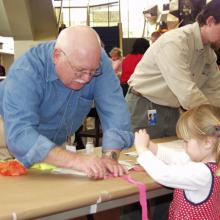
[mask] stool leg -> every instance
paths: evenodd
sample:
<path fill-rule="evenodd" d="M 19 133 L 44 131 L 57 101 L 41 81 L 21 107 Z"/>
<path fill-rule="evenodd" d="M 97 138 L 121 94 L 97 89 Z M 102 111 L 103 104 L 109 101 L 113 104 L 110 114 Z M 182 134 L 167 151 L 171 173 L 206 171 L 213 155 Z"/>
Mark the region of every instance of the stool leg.
<path fill-rule="evenodd" d="M 95 146 L 98 147 L 99 145 L 100 130 L 99 125 L 100 127 L 100 123 L 98 118 L 95 118 Z"/>
<path fill-rule="evenodd" d="M 74 143 L 76 144 L 76 148 L 77 150 L 80 149 L 85 149 L 85 146 L 82 140 L 82 137 L 80 136 L 80 132 L 83 128 L 83 126 L 81 126 L 75 133 L 75 139 Z"/>

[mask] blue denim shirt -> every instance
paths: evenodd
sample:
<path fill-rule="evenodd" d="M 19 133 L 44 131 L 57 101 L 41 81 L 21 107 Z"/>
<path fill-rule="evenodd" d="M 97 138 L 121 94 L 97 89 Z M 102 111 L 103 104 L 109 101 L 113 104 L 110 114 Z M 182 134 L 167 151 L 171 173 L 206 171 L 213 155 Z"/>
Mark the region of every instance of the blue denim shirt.
<path fill-rule="evenodd" d="M 131 132 L 130 122 L 130 118 L 126 103 L 121 90 L 119 82 L 112 68 L 111 62 L 106 53 L 102 49 L 101 59 L 102 67 L 101 65 L 102 74 L 94 78 L 80 90 L 73 90 L 66 87 L 58 78 L 52 58 L 55 41 L 50 42 L 44 43 L 30 49 L 15 62 L 11 67 L 7 75 L 7 79 L 0 83 L 0 114 L 4 117 L 7 144 L 13 155 L 27 167 L 44 159 L 50 150 L 56 145 L 60 145 L 65 142 L 67 136 L 74 133 L 80 126 L 85 118 L 94 102 L 101 121 L 103 132 L 103 142 L 102 144 L 105 149 L 121 149 L 129 147 L 133 144 L 133 136 Z"/>

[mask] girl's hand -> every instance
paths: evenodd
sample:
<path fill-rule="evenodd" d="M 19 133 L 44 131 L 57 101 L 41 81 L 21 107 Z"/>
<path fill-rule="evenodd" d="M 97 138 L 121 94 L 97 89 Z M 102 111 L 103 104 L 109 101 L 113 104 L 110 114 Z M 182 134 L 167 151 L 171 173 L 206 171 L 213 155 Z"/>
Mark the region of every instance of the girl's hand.
<path fill-rule="evenodd" d="M 145 129 L 142 129 L 137 132 L 135 132 L 135 138 L 134 143 L 137 153 L 139 154 L 146 150 L 148 147 L 150 143 L 150 138 L 148 134 Z"/>

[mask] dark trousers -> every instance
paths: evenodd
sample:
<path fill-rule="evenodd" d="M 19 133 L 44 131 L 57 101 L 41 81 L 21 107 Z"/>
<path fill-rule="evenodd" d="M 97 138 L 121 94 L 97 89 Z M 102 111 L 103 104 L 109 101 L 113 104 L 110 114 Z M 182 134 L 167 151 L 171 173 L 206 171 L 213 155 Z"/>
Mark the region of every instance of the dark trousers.
<path fill-rule="evenodd" d="M 128 106 L 129 111 L 131 116 L 131 120 L 132 126 L 134 132 L 140 129 L 144 129 L 145 128 L 149 134 L 151 138 L 159 138 L 169 136 L 175 136 L 176 134 L 176 124 L 180 115 L 179 108 L 175 108 L 159 105 L 152 102 L 146 98 L 136 95 L 128 91 L 127 96 L 126 94 L 126 99 Z M 148 118 L 148 110 L 156 110 L 156 113 L 157 121 L 155 125 L 149 125 Z"/>
<path fill-rule="evenodd" d="M 124 98 L 126 96 L 129 86 L 127 83 L 121 83 L 121 85 L 123 92 Z"/>

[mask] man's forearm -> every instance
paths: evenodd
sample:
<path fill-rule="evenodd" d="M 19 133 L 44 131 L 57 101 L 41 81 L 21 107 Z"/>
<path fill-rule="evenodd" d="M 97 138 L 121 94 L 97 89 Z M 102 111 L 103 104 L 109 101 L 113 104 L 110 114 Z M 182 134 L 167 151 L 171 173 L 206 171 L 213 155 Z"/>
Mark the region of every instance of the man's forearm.
<path fill-rule="evenodd" d="M 44 162 L 55 165 L 61 167 L 69 168 L 73 168 L 74 163 L 78 161 L 78 157 L 76 153 L 70 152 L 60 147 L 56 146 L 50 150 L 47 156 L 43 161 Z"/>

